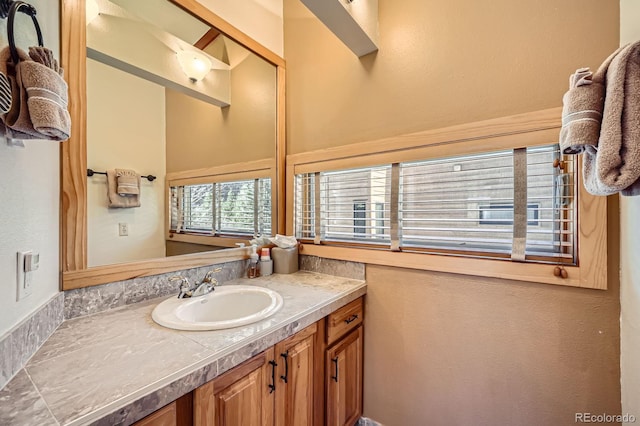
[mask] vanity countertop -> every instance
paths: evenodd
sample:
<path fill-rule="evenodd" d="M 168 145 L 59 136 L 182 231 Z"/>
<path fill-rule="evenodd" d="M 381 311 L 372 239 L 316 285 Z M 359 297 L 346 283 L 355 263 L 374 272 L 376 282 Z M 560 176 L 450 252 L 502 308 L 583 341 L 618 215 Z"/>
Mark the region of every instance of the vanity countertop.
<path fill-rule="evenodd" d="M 311 324 L 366 293 L 366 284 L 362 281 L 302 271 L 290 275 L 273 275 L 252 280 L 238 279 L 224 284 L 259 285 L 278 291 L 284 299 L 284 307 L 270 318 L 247 326 L 217 331 L 181 331 L 163 328 L 152 321 L 151 312 L 161 298 L 63 322 L 27 364 L 0 393 L 0 425 L 82 425 L 89 424 L 108 425 L 131 424 Z"/>

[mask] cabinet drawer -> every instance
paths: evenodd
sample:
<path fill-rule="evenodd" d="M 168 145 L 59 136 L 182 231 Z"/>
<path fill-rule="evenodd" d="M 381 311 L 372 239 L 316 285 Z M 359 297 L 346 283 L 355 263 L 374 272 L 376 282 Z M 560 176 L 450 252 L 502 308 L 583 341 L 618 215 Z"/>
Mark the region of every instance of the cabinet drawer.
<path fill-rule="evenodd" d="M 361 297 L 336 311 L 327 317 L 327 342 L 329 345 L 362 323 L 363 319 L 363 298 Z"/>

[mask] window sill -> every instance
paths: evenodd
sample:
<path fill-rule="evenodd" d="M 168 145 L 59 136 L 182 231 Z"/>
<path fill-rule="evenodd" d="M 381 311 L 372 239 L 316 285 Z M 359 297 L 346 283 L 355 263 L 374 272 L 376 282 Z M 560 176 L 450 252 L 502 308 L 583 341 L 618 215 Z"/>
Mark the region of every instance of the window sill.
<path fill-rule="evenodd" d="M 237 247 L 236 244 L 243 243 L 248 246 L 251 237 L 231 236 L 220 236 L 206 235 L 175 233 L 171 233 L 166 236 L 166 241 L 180 242 L 187 243 L 221 247 Z"/>
<path fill-rule="evenodd" d="M 305 255 L 310 255 L 333 259 L 358 262 L 369 264 L 466 275 L 514 280 L 519 281 L 606 290 L 607 286 L 606 279 L 590 280 L 587 271 L 579 266 L 564 266 L 569 276 L 565 279 L 554 276 L 554 270 L 557 265 L 551 264 L 522 263 L 503 260 L 484 259 L 417 253 L 394 252 L 387 250 L 381 250 L 358 248 L 349 248 L 324 245 L 302 244 L 300 254 Z"/>

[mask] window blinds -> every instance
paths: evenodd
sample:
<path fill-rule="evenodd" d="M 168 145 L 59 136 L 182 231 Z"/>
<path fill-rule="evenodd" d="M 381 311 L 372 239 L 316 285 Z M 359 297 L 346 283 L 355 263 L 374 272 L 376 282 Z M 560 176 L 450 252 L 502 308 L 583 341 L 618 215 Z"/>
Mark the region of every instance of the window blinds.
<path fill-rule="evenodd" d="M 271 235 L 271 178 L 261 178 L 226 182 L 171 187 L 171 230 L 175 232 L 185 232 L 215 234 L 246 235 Z"/>
<path fill-rule="evenodd" d="M 295 176 L 295 222 L 296 236 L 301 239 L 312 239 L 316 242 L 382 245 L 394 250 L 438 252 L 507 258 L 540 261 L 562 258 L 573 262 L 575 253 L 574 166 L 570 159 L 564 161 L 564 170 L 553 166 L 555 159 L 561 159 L 557 145 L 525 149 L 503 151 L 348 170 L 303 174 Z M 518 239 L 523 247 L 518 249 Z"/>

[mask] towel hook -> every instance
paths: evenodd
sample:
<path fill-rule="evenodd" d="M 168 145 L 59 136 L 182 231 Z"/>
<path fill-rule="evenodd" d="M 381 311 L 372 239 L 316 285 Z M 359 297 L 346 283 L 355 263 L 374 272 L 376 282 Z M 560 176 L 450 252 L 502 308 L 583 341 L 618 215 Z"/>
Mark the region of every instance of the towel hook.
<path fill-rule="evenodd" d="M 19 11 L 23 12 L 31 17 L 36 30 L 39 46 L 43 47 L 44 46 L 42 33 L 36 17 L 37 10 L 31 5 L 22 1 L 12 1 L 9 9 L 7 26 L 9 46 L 14 65 L 17 65 L 20 59 L 15 45 L 14 28 L 14 24 L 15 14 Z M 7 0 L 2 0 L 2 4 L 0 8 L 0 11 L 5 11 Z"/>

